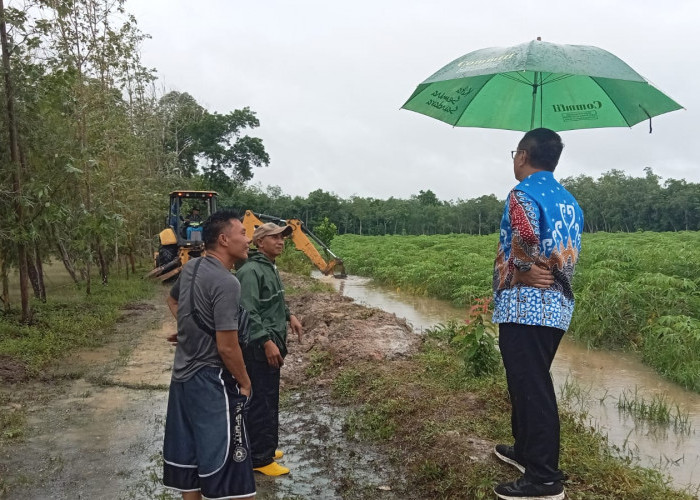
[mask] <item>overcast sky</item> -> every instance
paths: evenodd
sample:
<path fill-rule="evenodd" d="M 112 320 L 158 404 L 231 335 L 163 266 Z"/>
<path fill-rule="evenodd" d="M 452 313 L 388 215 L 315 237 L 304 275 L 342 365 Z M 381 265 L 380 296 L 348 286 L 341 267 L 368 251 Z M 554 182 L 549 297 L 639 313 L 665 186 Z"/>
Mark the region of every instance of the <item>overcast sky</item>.
<path fill-rule="evenodd" d="M 696 0 L 590 0 L 586 3 L 557 0 L 433 1 L 383 0 L 343 2 L 328 0 L 198 0 L 128 0 L 127 9 L 136 16 L 142 30 L 153 37 L 142 46 L 143 64 L 158 69 L 160 88 L 190 93 L 205 108 L 223 113 L 247 106 L 256 112 L 262 125 L 249 134 L 261 137 L 271 158 L 269 167 L 256 169 L 253 182 L 280 186 L 286 194 L 303 196 L 319 188 L 344 197 L 404 198 L 430 188 L 442 200 L 468 199 L 491 193 L 502 199 L 514 183 L 510 154 L 523 134 L 519 132 L 456 127 L 400 108 L 418 84 L 446 64 L 464 54 L 485 47 L 517 45 L 539 37 L 552 43 L 594 45 L 612 52 L 686 108 L 654 118 L 652 135 L 646 121 L 633 127 L 561 132 L 566 146 L 556 174 L 560 178 L 584 173 L 595 177 L 614 168 L 639 177 L 646 166 L 662 177 L 700 182 L 700 27 L 700 3 Z"/>

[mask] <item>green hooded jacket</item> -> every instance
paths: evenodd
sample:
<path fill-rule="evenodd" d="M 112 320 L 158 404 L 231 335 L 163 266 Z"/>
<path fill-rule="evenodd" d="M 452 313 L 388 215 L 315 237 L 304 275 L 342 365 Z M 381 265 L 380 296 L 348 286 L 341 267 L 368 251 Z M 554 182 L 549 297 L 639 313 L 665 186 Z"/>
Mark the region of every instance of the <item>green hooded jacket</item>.
<path fill-rule="evenodd" d="M 287 324 L 291 314 L 285 303 L 284 288 L 279 273 L 274 263 L 262 253 L 255 251 L 251 251 L 247 260 L 237 271 L 236 275 L 241 285 L 241 304 L 249 313 L 249 321 L 250 343 L 257 346 L 261 346 L 268 340 L 273 340 L 279 349 L 282 356 L 286 356 Z"/>

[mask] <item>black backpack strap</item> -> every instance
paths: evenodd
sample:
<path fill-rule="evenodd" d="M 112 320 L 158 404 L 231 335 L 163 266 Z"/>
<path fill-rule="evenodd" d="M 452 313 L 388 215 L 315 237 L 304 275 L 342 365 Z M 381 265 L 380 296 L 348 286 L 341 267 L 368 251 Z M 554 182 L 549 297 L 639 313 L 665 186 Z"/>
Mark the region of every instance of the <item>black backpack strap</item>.
<path fill-rule="evenodd" d="M 194 289 L 195 279 L 200 265 L 204 257 L 200 257 L 195 264 L 191 280 L 190 287 L 190 313 L 194 321 L 199 328 L 210 336 L 215 337 L 216 335 L 216 331 L 205 324 L 201 317 L 200 318 L 199 311 L 195 308 L 194 293 Z"/>

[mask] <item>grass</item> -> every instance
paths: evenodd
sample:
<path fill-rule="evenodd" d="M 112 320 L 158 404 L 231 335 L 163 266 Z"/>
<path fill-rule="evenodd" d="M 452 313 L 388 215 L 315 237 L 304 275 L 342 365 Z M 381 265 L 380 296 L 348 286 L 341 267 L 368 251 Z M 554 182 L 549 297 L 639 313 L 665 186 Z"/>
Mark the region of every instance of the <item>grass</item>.
<path fill-rule="evenodd" d="M 311 351 L 309 363 L 305 372 L 308 377 L 318 377 L 327 371 L 333 365 L 333 357 L 328 351 L 315 349 Z"/>
<path fill-rule="evenodd" d="M 331 392 L 339 403 L 354 405 L 345 422 L 345 433 L 351 438 L 383 443 L 400 452 L 399 461 L 405 465 L 407 482 L 405 489 L 423 498 L 493 498 L 492 487 L 498 481 L 514 479 L 512 471 L 493 458 L 491 449 L 496 442 L 510 442 L 510 408 L 503 374 L 476 378 L 464 370 L 464 360 L 442 338 L 426 338 L 418 354 L 409 360 L 386 363 L 363 362 L 346 368 L 334 379 Z M 606 438 L 589 427 L 583 414 L 561 409 L 562 430 L 561 467 L 568 474 L 567 497 L 574 500 L 643 499 L 655 500 L 692 499 L 694 494 L 675 491 L 670 487 L 668 478 L 656 471 L 638 467 L 609 447 Z"/>
<path fill-rule="evenodd" d="M 5 356 L 19 363 L 28 371 L 29 375 L 37 375 L 47 364 L 60 358 L 79 348 L 88 348 L 100 346 L 108 339 L 109 331 L 121 314 L 121 309 L 130 302 L 141 300 L 153 296 L 158 285 L 134 276 L 128 279 L 121 277 L 111 277 L 107 286 L 94 285 L 90 296 L 86 295 L 83 289 L 71 284 L 61 286 L 58 290 L 49 291 L 46 304 L 36 300 L 32 300 L 33 316 L 32 325 L 20 325 L 19 311 L 15 308 L 8 314 L 0 315 L 0 356 Z"/>
<path fill-rule="evenodd" d="M 573 283 L 577 307 L 569 330 L 576 338 L 595 348 L 634 350 L 640 352 L 644 361 L 664 376 L 689 389 L 700 392 L 700 232 L 655 233 L 641 232 L 637 233 L 584 233 L 581 257 Z M 451 301 L 458 305 L 472 304 L 479 298 L 490 297 L 494 257 L 498 241 L 497 235 L 379 236 L 342 235 L 333 239 L 333 251 L 343 258 L 348 272 L 371 277 L 378 282 L 407 292 Z"/>

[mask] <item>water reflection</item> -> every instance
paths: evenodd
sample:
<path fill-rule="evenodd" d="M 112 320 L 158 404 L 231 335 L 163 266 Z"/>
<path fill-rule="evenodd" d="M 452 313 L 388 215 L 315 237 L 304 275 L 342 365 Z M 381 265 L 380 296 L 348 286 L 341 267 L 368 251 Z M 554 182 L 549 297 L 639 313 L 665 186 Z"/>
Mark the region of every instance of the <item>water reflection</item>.
<path fill-rule="evenodd" d="M 660 468 L 671 476 L 676 487 L 700 486 L 700 395 L 684 389 L 663 379 L 632 354 L 606 351 L 593 351 L 565 336 L 552 367 L 553 379 L 561 392 L 564 386 L 576 388 L 577 399 L 573 403 L 580 404 L 589 413 L 592 425 L 608 436 L 610 443 L 622 449 L 624 454 L 638 458 L 643 466 Z M 373 286 L 368 278 L 350 276 L 345 280 L 322 277 L 319 273 L 316 277 L 332 284 L 344 294 L 363 304 L 383 309 L 409 321 L 418 333 L 439 323 L 466 317 L 465 310 L 432 298 L 412 296 L 399 291 Z M 677 432 L 672 428 L 640 422 L 617 408 L 618 398 L 624 391 L 636 391 L 648 402 L 657 394 L 666 396 L 667 400 L 689 416 L 691 432 Z"/>

